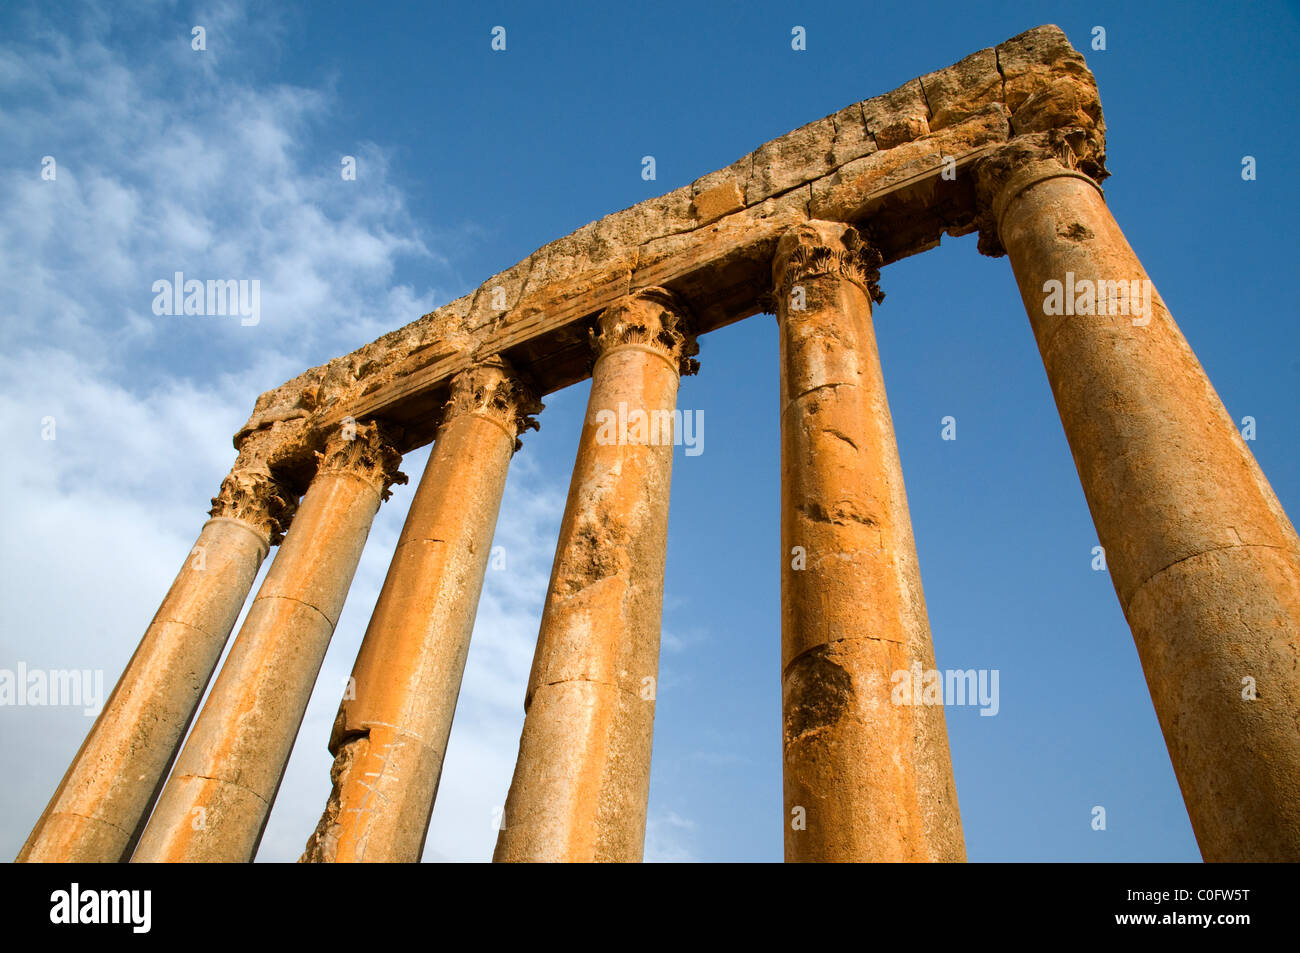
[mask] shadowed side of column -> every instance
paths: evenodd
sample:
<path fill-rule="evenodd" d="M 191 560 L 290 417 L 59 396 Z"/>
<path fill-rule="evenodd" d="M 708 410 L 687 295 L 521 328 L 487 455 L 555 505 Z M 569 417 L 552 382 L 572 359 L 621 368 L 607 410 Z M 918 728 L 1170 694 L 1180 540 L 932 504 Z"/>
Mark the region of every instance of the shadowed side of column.
<path fill-rule="evenodd" d="M 602 313 L 593 339 L 597 360 L 525 702 L 526 720 L 494 859 L 498 861 L 636 861 L 642 858 L 653 729 L 673 446 L 673 420 L 680 373 L 694 371 L 695 340 L 682 330 L 684 307 L 670 292 L 650 287 L 620 301 Z"/>
<path fill-rule="evenodd" d="M 211 516 L 78 753 L 17 858 L 19 862 L 122 862 L 129 859 L 271 543 L 278 543 L 294 512 L 296 496 L 259 460 L 257 440 L 249 440 L 212 503 Z"/>
<path fill-rule="evenodd" d="M 1088 154 L 1075 152 L 1078 141 L 1046 133 L 1021 140 L 981 166 L 981 194 L 991 213 L 981 244 L 985 251 L 1006 251 L 1014 271 L 1117 594 L 1130 627 L 1201 852 L 1207 861 L 1300 861 L 1300 542 L 1267 481 L 1177 325 L 1112 217 L 1095 180 L 1082 173 Z"/>
<path fill-rule="evenodd" d="M 542 409 L 502 359 L 495 358 L 455 377 L 435 444 L 412 504 L 360 651 L 330 739 L 333 789 L 324 813 L 301 858 L 305 862 L 412 862 L 420 860 L 437 790 L 510 461 L 521 431 L 538 426 L 530 415 Z"/>
<path fill-rule="evenodd" d="M 393 481 L 406 479 L 395 470 L 400 458 L 376 423 L 345 425 L 330 439 L 293 524 L 272 565 L 132 857 L 132 862 L 189 861 L 252 861 L 308 701 L 377 509 Z"/>
<path fill-rule="evenodd" d="M 782 651 L 785 850 L 788 861 L 964 861 L 965 853 L 942 707 L 894 697 L 895 674 L 934 668 L 934 655 L 900 465 L 871 320 L 880 256 L 849 227 L 833 222 L 810 222 L 791 229 L 780 241 L 773 268 L 781 347 Z"/>

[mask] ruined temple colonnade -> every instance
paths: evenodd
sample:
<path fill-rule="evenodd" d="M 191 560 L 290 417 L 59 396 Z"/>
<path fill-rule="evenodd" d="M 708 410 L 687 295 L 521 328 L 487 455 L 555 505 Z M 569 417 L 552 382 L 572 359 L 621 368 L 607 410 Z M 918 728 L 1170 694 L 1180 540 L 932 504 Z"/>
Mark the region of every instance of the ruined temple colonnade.
<path fill-rule="evenodd" d="M 496 861 L 639 861 L 649 786 L 673 442 L 601 439 L 600 415 L 625 406 L 671 420 L 682 375 L 695 373 L 698 336 L 766 309 L 778 316 L 780 381 L 782 766 L 785 857 L 793 861 L 963 861 L 966 855 L 942 706 L 894 704 L 890 673 L 936 666 L 909 512 L 873 326 L 881 267 L 952 236 L 978 231 L 981 252 L 1009 259 L 1202 854 L 1208 860 L 1300 860 L 1300 539 L 1104 200 L 1104 128 L 1094 79 L 1058 29 L 1044 26 L 774 141 L 732 166 L 561 238 L 467 297 L 264 395 L 235 441 L 240 453 L 184 566 L 18 859 L 36 861 L 252 860 L 373 520 L 409 451 L 433 443 L 329 739 L 333 787 L 303 861 L 417 861 L 423 851 L 510 461 L 548 393 L 590 376 L 591 389 L 524 702 L 525 722 L 495 852 Z M 1079 280 L 1109 289 L 1110 308 L 1075 315 L 1044 305 L 1047 288 Z M 199 706 L 263 560 L 280 548 L 201 710 Z M 1146 289 L 1150 310 L 1115 308 L 1117 289 Z"/>

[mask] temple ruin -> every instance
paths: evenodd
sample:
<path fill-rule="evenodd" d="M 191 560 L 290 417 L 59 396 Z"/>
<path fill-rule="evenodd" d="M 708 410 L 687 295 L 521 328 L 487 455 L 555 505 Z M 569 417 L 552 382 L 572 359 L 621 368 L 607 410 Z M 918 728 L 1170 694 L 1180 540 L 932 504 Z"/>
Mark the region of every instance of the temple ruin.
<path fill-rule="evenodd" d="M 411 450 L 433 444 L 329 739 L 333 787 L 315 831 L 304 830 L 304 861 L 417 861 L 423 851 L 508 468 L 549 393 L 591 377 L 590 395 L 524 703 L 526 718 L 494 859 L 502 861 L 633 861 L 642 859 L 655 702 L 639 689 L 657 673 L 673 445 L 597 440 L 596 414 L 619 405 L 672 414 L 681 375 L 696 373 L 697 336 L 762 312 L 776 314 L 781 334 L 781 547 L 807 551 L 806 569 L 782 562 L 783 807 L 787 861 L 964 861 L 965 849 L 942 706 L 891 705 L 889 672 L 935 664 L 905 490 L 871 319 L 882 266 L 976 231 L 981 253 L 1009 258 L 1204 859 L 1300 861 L 1300 539 L 1157 291 L 1144 318 L 1115 307 L 1084 316 L 1044 305 L 1052 282 L 1093 281 L 1109 300 L 1149 279 L 1104 203 L 1105 129 L 1095 78 L 1058 28 L 1041 27 L 767 142 L 728 167 L 578 229 L 432 313 L 261 395 L 233 442 L 239 453 L 198 536 L 203 566 L 188 558 L 18 859 L 22 861 L 252 861 L 373 519 Z M 197 709 L 265 557 L 279 548 L 202 710 Z M 1259 684 L 1258 698 L 1242 697 L 1245 677 Z"/>

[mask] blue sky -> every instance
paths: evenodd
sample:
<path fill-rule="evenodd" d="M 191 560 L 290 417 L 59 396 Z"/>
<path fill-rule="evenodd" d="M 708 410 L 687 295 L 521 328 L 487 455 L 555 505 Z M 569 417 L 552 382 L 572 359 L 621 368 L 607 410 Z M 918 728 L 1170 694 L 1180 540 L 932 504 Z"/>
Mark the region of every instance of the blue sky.
<path fill-rule="evenodd" d="M 431 311 L 576 227 L 725 166 L 766 140 L 1045 22 L 1061 25 L 1097 76 L 1109 133 L 1107 201 L 1235 419 L 1256 417 L 1255 453 L 1288 513 L 1300 509 L 1297 312 L 1289 287 L 1296 244 L 1297 20 L 1295 6 L 1187 4 L 735 4 L 403 4 L 6 4 L 0 12 L 0 412 L 8 447 L 0 462 L 5 528 L 0 540 L 0 667 L 102 668 L 112 684 L 193 542 L 257 393 Z M 980 257 L 970 235 L 884 269 L 876 326 L 907 486 L 939 667 L 1000 670 L 1000 713 L 950 707 L 947 718 L 968 852 L 971 860 L 1190 860 L 1199 857 L 1129 634 L 1107 575 L 1090 567 L 1096 537 L 1007 260 Z M 704 412 L 704 453 L 675 460 L 647 859 L 777 860 L 781 858 L 777 361 L 775 320 L 762 314 L 701 339 L 701 374 L 684 382 L 679 406 Z M 522 725 L 522 697 L 587 387 L 556 393 L 513 464 L 496 543 L 507 548 L 507 570 L 489 572 L 425 859 L 487 860 Z M 329 793 L 327 732 L 413 490 L 401 486 L 378 518 L 286 774 L 258 859 L 295 860 Z M 0 853 L 15 854 L 90 725 L 78 711 L 0 708 Z M 151 283 L 177 272 L 262 279 L 261 323 L 153 316 Z M 357 156 L 357 181 L 341 181 L 340 156 Z M 190 49 L 192 25 L 207 27 L 207 51 Z M 940 440 L 941 417 L 956 417 L 958 440 Z M 807 51 L 790 50 L 792 26 L 807 28 Z M 489 49 L 494 25 L 507 27 L 507 51 Z M 1256 156 L 1258 180 L 1241 180 L 1242 156 Z M 641 156 L 656 156 L 657 180 L 641 179 Z M 1090 828 L 1093 806 L 1106 807 L 1107 830 Z M 56 181 L 39 176 L 44 155 L 57 159 Z M 57 419 L 57 440 L 41 440 L 43 417 Z M 428 453 L 418 451 L 403 466 L 414 478 Z M 1106 50 L 1089 48 L 1096 25 L 1106 29 Z"/>

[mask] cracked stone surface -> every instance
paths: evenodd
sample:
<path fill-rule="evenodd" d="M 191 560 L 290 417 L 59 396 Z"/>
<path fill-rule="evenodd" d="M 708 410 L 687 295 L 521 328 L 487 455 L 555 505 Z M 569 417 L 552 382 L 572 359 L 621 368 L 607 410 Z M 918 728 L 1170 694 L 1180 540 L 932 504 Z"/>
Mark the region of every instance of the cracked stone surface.
<path fill-rule="evenodd" d="M 616 303 L 602 315 L 592 342 L 596 355 L 589 398 L 525 700 L 526 719 L 494 857 L 497 861 L 640 861 L 643 851 L 658 663 L 673 447 L 670 433 L 656 444 L 616 433 L 611 441 L 600 415 L 617 415 L 619 406 L 649 412 L 675 410 L 680 373 L 693 371 L 695 347 L 678 301 L 660 289 L 649 289 Z"/>
<path fill-rule="evenodd" d="M 1153 284 L 1150 314 L 1052 315 L 1044 307 L 1044 284 L 1072 273 L 1080 280 L 1150 282 L 1093 181 L 1074 172 L 1079 153 L 1051 135 L 1026 137 L 1017 164 L 990 168 L 985 200 L 997 211 L 998 239 L 1011 261 L 1117 595 L 1130 627 L 1202 855 L 1208 861 L 1294 861 L 1300 858 L 1300 542 L 1280 503 Z"/>
<path fill-rule="evenodd" d="M 537 425 L 529 415 L 541 409 L 502 361 L 491 361 L 465 372 L 456 379 L 434 448 L 412 503 L 354 668 L 350 691 L 341 704 L 330 742 L 333 789 L 323 815 L 301 858 L 311 862 L 414 862 L 420 859 L 439 781 L 509 465 L 520 431 Z"/>
<path fill-rule="evenodd" d="M 381 498 L 396 478 L 398 458 L 380 426 L 360 423 L 353 434 L 337 433 L 326 445 L 318 475 L 300 504 L 291 529 L 279 550 L 156 805 L 132 858 L 133 862 L 188 861 L 247 862 L 253 858 L 317 676 Z"/>
<path fill-rule="evenodd" d="M 219 515 L 205 524 L 195 545 L 64 778 L 19 855 L 18 861 L 123 862 L 130 857 L 159 787 L 170 768 L 266 554 L 268 538 L 257 530 L 261 522 Z M 245 501 L 240 514 L 250 516 L 254 507 Z"/>
<path fill-rule="evenodd" d="M 980 157 L 1023 134 L 1069 128 L 1104 156 L 1104 127 L 1094 77 L 1057 26 L 1043 26 L 792 131 L 697 181 L 584 226 L 483 282 L 478 289 L 359 349 L 311 369 L 259 397 L 247 423 L 234 438 L 237 447 L 259 432 L 267 437 L 264 462 L 305 484 L 325 434 L 344 417 L 380 416 L 407 427 L 398 449 L 405 452 L 433 439 L 429 410 L 436 405 L 453 375 L 498 352 L 536 380 L 540 395 L 586 377 L 588 367 L 571 327 L 589 322 L 613 301 L 639 287 L 662 285 L 684 297 L 696 313 L 699 334 L 757 312 L 776 241 L 788 226 L 814 217 L 880 226 L 874 237 L 887 263 L 936 245 L 943 234 L 965 234 L 977 225 L 969 167 Z M 958 160 L 957 181 L 941 179 L 944 156 Z"/>
<path fill-rule="evenodd" d="M 891 674 L 917 663 L 930 670 L 935 663 L 902 477 L 871 320 L 871 297 L 879 295 L 874 265 L 880 259 L 842 222 L 809 222 L 790 230 L 780 241 L 773 267 L 780 327 L 783 744 L 786 860 L 796 861 L 963 861 L 965 853 L 942 707 L 901 706 L 891 703 Z"/>

